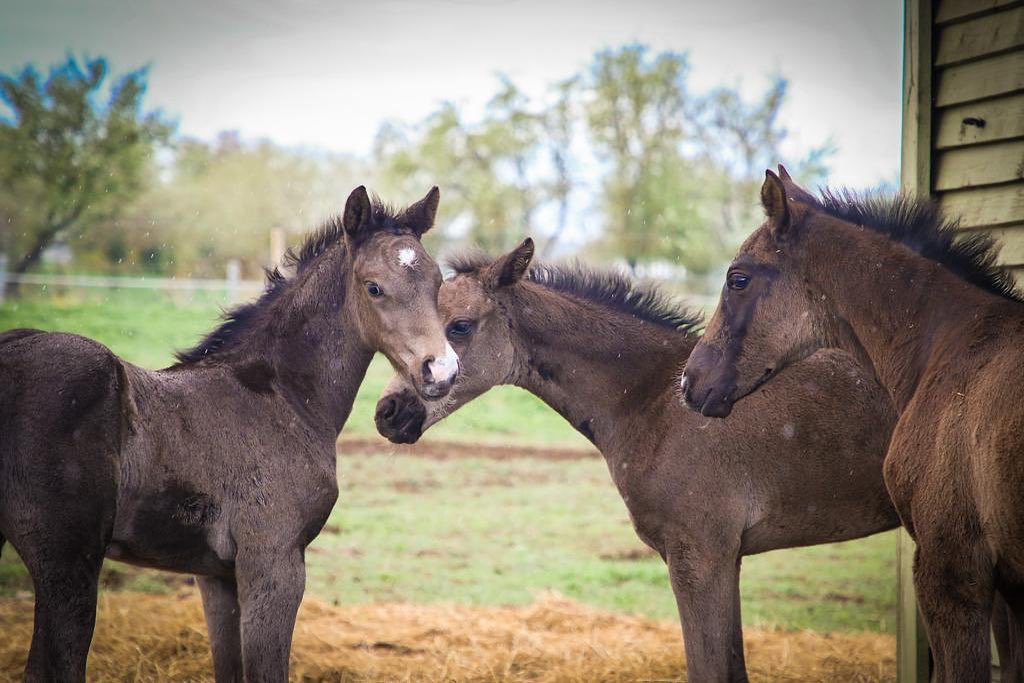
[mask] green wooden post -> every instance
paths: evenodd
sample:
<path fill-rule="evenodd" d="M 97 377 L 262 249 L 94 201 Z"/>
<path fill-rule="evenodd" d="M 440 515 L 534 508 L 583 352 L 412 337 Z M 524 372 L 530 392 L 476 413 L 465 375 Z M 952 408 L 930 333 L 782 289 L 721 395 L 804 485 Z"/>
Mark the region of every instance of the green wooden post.
<path fill-rule="evenodd" d="M 901 184 L 905 192 L 920 195 L 932 193 L 932 119 L 933 13 L 932 0 L 905 0 L 904 11 L 903 110 L 901 162 Z M 898 616 L 897 639 L 897 680 L 901 683 L 927 683 L 929 676 L 929 653 L 925 629 L 917 607 L 913 584 L 913 565 L 914 543 L 905 530 L 900 530 L 898 537 Z"/>
<path fill-rule="evenodd" d="M 897 679 L 898 683 L 926 683 L 929 679 L 929 650 L 925 629 L 917 607 L 914 590 L 912 572 L 915 544 L 905 530 L 899 530 L 897 547 L 898 573 Z"/>

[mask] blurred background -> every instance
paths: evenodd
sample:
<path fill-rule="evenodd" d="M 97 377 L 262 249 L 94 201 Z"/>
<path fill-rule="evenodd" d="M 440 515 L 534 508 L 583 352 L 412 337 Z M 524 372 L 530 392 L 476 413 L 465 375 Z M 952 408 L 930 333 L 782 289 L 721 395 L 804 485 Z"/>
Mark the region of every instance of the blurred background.
<path fill-rule="evenodd" d="M 688 2 L 647 0 L 628 3 L 483 0 L 348 2 L 237 0 L 216 2 L 6 2 L 0 17 L 0 329 L 23 326 L 74 331 L 96 338 L 133 362 L 155 369 L 214 326 L 222 308 L 258 294 L 264 272 L 363 183 L 391 203 L 408 204 L 436 183 L 443 192 L 438 222 L 425 241 L 435 255 L 472 245 L 497 253 L 533 235 L 545 260 L 577 257 L 653 279 L 697 306 L 713 306 L 726 262 L 759 219 L 757 195 L 765 168 L 782 162 L 803 184 L 895 188 L 898 179 L 902 13 L 899 1 Z M 663 619 L 676 616 L 663 563 L 636 539 L 602 461 L 567 424 L 526 393 L 506 387 L 492 392 L 432 430 L 418 452 L 397 449 L 375 438 L 371 410 L 390 371 L 379 358 L 372 367 L 340 443 L 341 500 L 325 531 L 311 548 L 309 592 L 342 603 L 399 601 L 526 605 L 548 590 L 607 609 Z M 744 621 L 762 626 L 890 633 L 895 627 L 895 542 L 889 533 L 863 541 L 751 557 L 744 563 Z M 185 590 L 184 579 L 107 562 L 107 589 L 158 592 Z M 0 595 L 26 596 L 32 585 L 12 552 L 0 559 Z"/>

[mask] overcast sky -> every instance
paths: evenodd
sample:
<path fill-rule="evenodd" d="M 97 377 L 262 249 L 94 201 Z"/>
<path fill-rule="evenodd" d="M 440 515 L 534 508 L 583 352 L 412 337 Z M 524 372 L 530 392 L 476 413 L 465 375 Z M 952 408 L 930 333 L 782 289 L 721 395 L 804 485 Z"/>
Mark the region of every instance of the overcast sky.
<path fill-rule="evenodd" d="M 631 42 L 691 53 L 691 85 L 700 92 L 718 84 L 739 85 L 747 93 L 761 92 L 772 73 L 781 73 L 792 83 L 783 121 L 790 130 L 789 153 L 832 139 L 838 148 L 829 182 L 861 187 L 895 179 L 899 167 L 902 0 L 646 1 L 631 2 L 500 0 L 385 0 L 353 2 L 242 0 L 213 1 L 105 0 L 13 0 L 0 9 L 0 68 L 9 71 L 30 62 L 49 66 L 68 53 L 109 57 L 118 71 L 145 64 L 151 65 L 149 102 L 179 119 L 181 133 L 211 139 L 219 130 L 238 129 L 245 137 L 266 137 L 286 145 L 310 146 L 366 155 L 379 124 L 388 118 L 415 123 L 448 99 L 476 111 L 496 89 L 495 73 L 505 72 L 532 94 L 585 66 L 595 50 Z"/>

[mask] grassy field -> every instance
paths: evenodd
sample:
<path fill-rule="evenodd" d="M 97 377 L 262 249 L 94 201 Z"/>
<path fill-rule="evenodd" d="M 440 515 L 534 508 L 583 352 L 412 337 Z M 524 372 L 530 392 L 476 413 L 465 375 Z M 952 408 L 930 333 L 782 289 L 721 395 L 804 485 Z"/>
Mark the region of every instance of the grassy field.
<path fill-rule="evenodd" d="M 0 304 L 0 331 L 15 327 L 31 327 L 80 333 L 98 340 L 129 361 L 148 368 L 165 367 L 173 362 L 173 352 L 193 345 L 216 325 L 222 300 L 208 293 L 184 296 L 137 290 L 101 290 L 84 292 L 77 290 L 72 294 L 27 292 L 25 297 Z M 589 447 L 588 442 L 532 395 L 513 387 L 501 387 L 475 401 L 432 430 L 432 437 L 439 439 L 505 444 L 511 439 L 520 444 Z M 378 355 L 371 365 L 342 436 L 376 436 L 373 418 L 376 401 L 393 373 L 386 359 Z"/>
<path fill-rule="evenodd" d="M 384 444 L 377 455 L 346 456 L 339 460 L 340 501 L 323 532 L 309 549 L 309 591 L 342 604 L 389 601 L 456 602 L 485 605 L 526 604 L 550 589 L 594 605 L 652 617 L 674 618 L 675 606 L 661 559 L 648 553 L 635 537 L 623 505 L 599 457 L 557 462 L 536 458 L 493 460 L 475 457 L 471 443 L 515 443 L 525 445 L 585 445 L 581 437 L 532 396 L 513 388 L 496 389 L 435 428 L 427 438 L 463 441 L 463 457 L 443 461 L 400 455 Z M 895 539 L 891 533 L 859 541 L 770 553 L 745 559 L 743 572 L 744 620 L 747 624 L 828 631 L 845 630 L 893 631 L 895 626 Z M 176 299 L 147 293 L 124 292 L 92 296 L 33 295 L 0 305 L 0 330 L 21 325 L 75 331 L 99 339 L 133 362 L 154 368 L 170 363 L 172 350 L 191 344 L 214 324 L 218 306 L 213 298 Z M 371 411 L 391 370 L 378 358 L 371 368 L 344 433 L 358 436 L 374 434 Z M 168 590 L 168 576 L 109 562 L 103 581 L 109 589 Z M 29 590 L 28 577 L 9 549 L 0 562 L 0 594 Z"/>

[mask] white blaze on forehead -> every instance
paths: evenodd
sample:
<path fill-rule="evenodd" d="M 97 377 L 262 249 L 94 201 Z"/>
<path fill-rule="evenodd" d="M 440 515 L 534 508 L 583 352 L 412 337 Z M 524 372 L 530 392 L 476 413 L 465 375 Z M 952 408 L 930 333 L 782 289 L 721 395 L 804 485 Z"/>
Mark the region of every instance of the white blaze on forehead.
<path fill-rule="evenodd" d="M 403 248 L 398 251 L 398 263 L 402 266 L 408 268 L 414 268 L 418 259 L 415 250 L 407 247 L 408 248 Z"/>
<path fill-rule="evenodd" d="M 430 362 L 431 374 L 435 382 L 449 381 L 453 379 L 457 373 L 459 368 L 459 359 L 456 353 L 449 343 L 445 342 L 445 356 L 437 358 Z"/>

